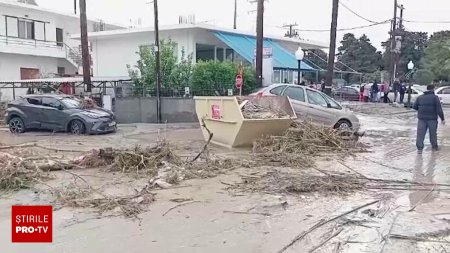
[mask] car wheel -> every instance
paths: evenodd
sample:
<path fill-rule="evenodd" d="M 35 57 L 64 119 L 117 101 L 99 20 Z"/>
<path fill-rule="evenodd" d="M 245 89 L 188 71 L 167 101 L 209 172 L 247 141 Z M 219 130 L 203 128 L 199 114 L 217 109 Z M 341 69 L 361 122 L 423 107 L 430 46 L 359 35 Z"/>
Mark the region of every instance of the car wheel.
<path fill-rule="evenodd" d="M 19 117 L 13 117 L 9 122 L 9 128 L 12 133 L 21 133 L 25 132 L 25 128 L 23 120 Z"/>
<path fill-rule="evenodd" d="M 334 129 L 341 131 L 350 131 L 352 129 L 352 125 L 350 121 L 346 120 L 340 120 L 335 124 Z"/>
<path fill-rule="evenodd" d="M 85 132 L 85 128 L 84 123 L 79 120 L 73 120 L 70 124 L 69 128 L 71 133 L 77 135 L 86 133 Z"/>

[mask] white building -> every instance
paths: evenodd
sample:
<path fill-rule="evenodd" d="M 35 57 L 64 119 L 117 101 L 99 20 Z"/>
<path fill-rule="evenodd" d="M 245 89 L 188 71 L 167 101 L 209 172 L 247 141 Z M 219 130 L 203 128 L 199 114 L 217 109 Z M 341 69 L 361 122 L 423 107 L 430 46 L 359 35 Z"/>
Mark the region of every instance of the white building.
<path fill-rule="evenodd" d="M 74 14 L 64 14 L 54 11 L 44 9 L 36 5 L 34 1 L 26 0 L 0 0 L 0 80 L 13 80 L 32 79 L 50 77 L 61 75 L 75 75 L 79 70 L 79 66 L 81 62 L 79 47 L 80 41 L 69 39 L 69 34 L 73 34 L 80 33 L 80 28 L 79 17 Z M 88 23 L 88 30 L 92 32 L 94 31 L 115 29 L 123 27 L 111 25 L 107 25 L 100 21 L 94 21 L 90 20 Z"/>
<path fill-rule="evenodd" d="M 253 63 L 255 54 L 256 40 L 254 34 L 242 32 L 235 30 L 224 29 L 202 24 L 179 24 L 179 25 L 160 27 L 160 39 L 170 39 L 177 44 L 177 54 L 180 59 L 182 50 L 188 55 L 192 54 L 194 61 L 203 60 L 216 60 L 221 61 L 225 59 Z M 146 45 L 150 46 L 154 44 L 154 28 L 130 28 L 89 33 L 89 39 L 92 45 L 93 71 L 94 76 L 124 76 L 128 75 L 127 65 L 135 66 L 138 59 L 137 53 L 139 46 Z M 294 53 L 300 45 L 303 49 L 318 49 L 327 47 L 324 43 L 283 37 L 267 36 L 264 40 L 264 46 L 271 56 L 264 63 L 264 83 L 289 81 L 293 83 L 296 79 L 295 71 L 299 68 Z M 315 69 L 302 61 L 302 71 L 314 71 Z M 79 39 L 79 35 L 74 35 L 73 38 Z"/>

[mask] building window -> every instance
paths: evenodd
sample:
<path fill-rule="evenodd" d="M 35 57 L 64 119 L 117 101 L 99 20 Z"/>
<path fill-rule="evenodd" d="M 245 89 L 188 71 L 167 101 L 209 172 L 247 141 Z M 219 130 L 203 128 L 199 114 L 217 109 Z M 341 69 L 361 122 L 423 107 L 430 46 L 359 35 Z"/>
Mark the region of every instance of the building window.
<path fill-rule="evenodd" d="M 27 21 L 23 20 L 19 20 L 18 23 L 18 37 L 24 39 L 33 39 L 35 38 L 34 33 L 34 22 Z"/>
<path fill-rule="evenodd" d="M 58 75 L 63 76 L 65 75 L 65 67 L 57 67 L 57 69 Z"/>
<path fill-rule="evenodd" d="M 221 62 L 224 61 L 224 49 L 222 48 L 216 48 L 216 59 Z"/>
<path fill-rule="evenodd" d="M 211 45 L 200 44 L 196 44 L 196 60 L 197 62 L 202 61 L 206 61 L 210 60 L 214 61 L 215 59 L 215 46 Z"/>
<path fill-rule="evenodd" d="M 234 50 L 232 49 L 226 49 L 226 60 L 230 61 L 234 61 Z"/>
<path fill-rule="evenodd" d="M 38 21 L 18 18 L 19 17 L 12 17 L 8 16 L 5 18 L 6 26 L 6 37 L 14 37 L 24 39 L 28 39 L 39 40 L 46 41 L 45 26 L 45 22 Z"/>

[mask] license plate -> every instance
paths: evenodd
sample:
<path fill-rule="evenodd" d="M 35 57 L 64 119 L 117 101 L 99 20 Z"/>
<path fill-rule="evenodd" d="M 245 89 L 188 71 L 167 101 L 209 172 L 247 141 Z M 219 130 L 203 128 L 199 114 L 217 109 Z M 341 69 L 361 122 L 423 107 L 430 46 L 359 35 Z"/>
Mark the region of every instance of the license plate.
<path fill-rule="evenodd" d="M 111 127 L 116 126 L 116 122 L 111 122 L 110 124 L 109 122 L 109 127 Z"/>

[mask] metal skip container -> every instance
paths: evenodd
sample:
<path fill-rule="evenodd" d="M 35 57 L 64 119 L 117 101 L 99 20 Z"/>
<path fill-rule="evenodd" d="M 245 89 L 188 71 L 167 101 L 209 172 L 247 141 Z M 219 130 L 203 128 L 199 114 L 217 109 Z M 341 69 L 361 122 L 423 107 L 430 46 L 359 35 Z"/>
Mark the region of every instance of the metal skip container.
<path fill-rule="evenodd" d="M 251 146 L 255 140 L 263 136 L 278 135 L 282 135 L 289 127 L 293 121 L 297 118 L 292 106 L 288 98 L 279 96 L 271 96 L 269 97 L 194 97 L 196 111 L 205 140 L 208 140 L 210 136 L 209 130 L 213 136 L 210 143 L 230 148 L 237 147 L 247 147 Z"/>

